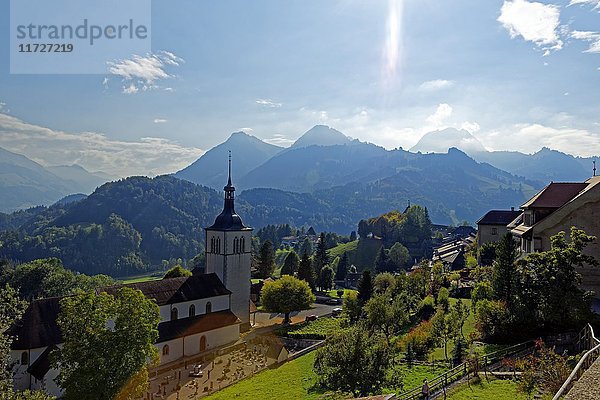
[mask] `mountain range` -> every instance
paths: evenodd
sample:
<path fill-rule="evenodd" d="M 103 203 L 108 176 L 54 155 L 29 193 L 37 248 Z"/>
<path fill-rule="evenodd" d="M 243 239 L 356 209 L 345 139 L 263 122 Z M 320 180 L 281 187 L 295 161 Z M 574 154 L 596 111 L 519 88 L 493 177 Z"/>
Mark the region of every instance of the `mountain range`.
<path fill-rule="evenodd" d="M 114 178 L 102 173 L 90 173 L 79 165 L 45 167 L 22 155 L 0 148 L 0 211 L 7 212 L 42 205 L 49 205 L 68 195 L 75 193 L 90 193 L 98 186 Z"/>

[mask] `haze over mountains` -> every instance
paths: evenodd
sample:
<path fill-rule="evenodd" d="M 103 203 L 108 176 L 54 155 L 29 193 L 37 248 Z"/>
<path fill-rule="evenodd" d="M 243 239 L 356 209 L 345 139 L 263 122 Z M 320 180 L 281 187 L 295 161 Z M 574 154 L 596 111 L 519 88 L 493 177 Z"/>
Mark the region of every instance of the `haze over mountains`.
<path fill-rule="evenodd" d="M 66 166 L 44 167 L 24 156 L 0 148 L 0 211 L 6 212 L 41 205 L 49 205 L 68 195 L 76 193 L 90 193 L 98 186 L 113 178 L 101 173 L 91 173 L 78 165 Z"/>

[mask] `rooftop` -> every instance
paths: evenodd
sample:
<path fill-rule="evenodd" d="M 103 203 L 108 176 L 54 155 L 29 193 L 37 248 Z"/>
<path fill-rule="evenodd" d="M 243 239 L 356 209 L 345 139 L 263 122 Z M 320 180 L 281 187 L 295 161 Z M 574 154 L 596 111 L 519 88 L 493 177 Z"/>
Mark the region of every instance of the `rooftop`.
<path fill-rule="evenodd" d="M 585 182 L 579 183 L 557 183 L 553 182 L 548 185 L 528 201 L 520 207 L 523 209 L 532 208 L 559 208 L 572 199 L 589 185 Z"/>
<path fill-rule="evenodd" d="M 518 217 L 523 211 L 517 210 L 492 210 L 488 212 L 476 222 L 479 225 L 499 225 L 506 226 Z"/>

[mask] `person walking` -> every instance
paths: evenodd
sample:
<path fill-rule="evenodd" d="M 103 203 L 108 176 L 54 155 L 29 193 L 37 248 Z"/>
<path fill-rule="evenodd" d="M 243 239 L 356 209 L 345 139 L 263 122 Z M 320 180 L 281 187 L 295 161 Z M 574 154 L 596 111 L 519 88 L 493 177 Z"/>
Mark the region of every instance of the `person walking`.
<path fill-rule="evenodd" d="M 428 400 L 430 396 L 430 390 L 427 379 L 424 379 L 421 391 L 422 399 L 424 400 Z"/>

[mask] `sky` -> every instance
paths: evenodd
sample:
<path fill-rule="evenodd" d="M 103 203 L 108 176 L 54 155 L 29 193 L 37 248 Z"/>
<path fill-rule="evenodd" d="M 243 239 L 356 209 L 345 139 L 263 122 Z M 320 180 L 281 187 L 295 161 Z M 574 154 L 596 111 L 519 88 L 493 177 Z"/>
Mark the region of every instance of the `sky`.
<path fill-rule="evenodd" d="M 266 0 L 180 1 L 152 0 L 152 52 L 118 60 L 107 60 L 106 73 L 93 75 L 10 75 L 7 57 L 0 62 L 0 147 L 25 155 L 44 165 L 78 164 L 89 170 L 123 176 L 135 174 L 154 175 L 178 171 L 236 131 L 244 131 L 270 143 L 287 146 L 315 124 L 326 124 L 352 137 L 389 148 L 411 148 L 426 132 L 451 127 L 468 130 L 490 150 L 513 150 L 532 153 L 544 146 L 579 156 L 600 156 L 600 0 L 382 0 Z M 3 0 L 0 4 L 0 30 L 9 32 L 9 1 Z M 0 52 L 8 54 L 8 34 L 1 35 Z"/>

